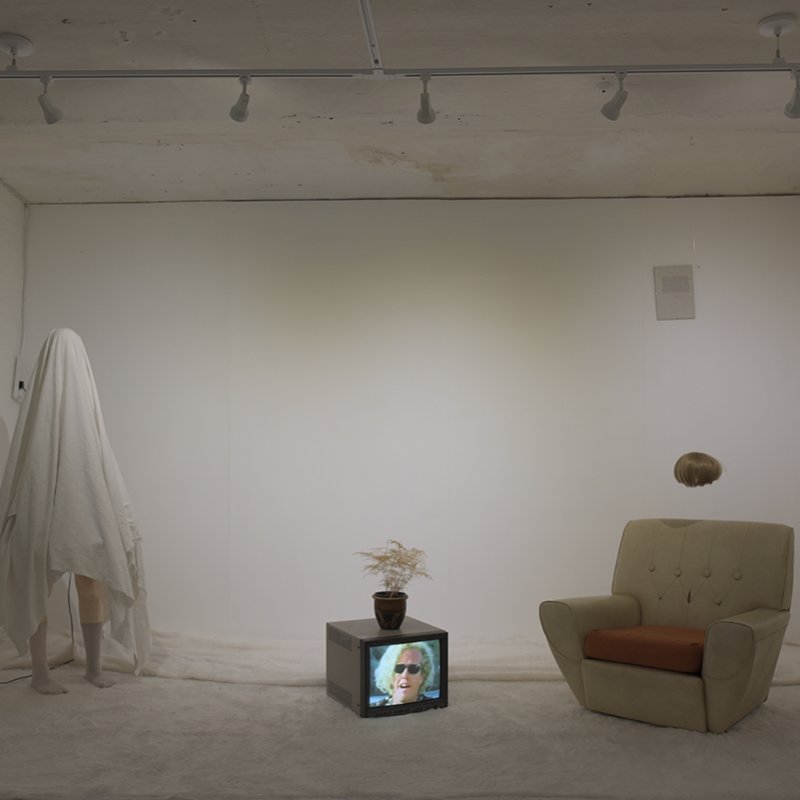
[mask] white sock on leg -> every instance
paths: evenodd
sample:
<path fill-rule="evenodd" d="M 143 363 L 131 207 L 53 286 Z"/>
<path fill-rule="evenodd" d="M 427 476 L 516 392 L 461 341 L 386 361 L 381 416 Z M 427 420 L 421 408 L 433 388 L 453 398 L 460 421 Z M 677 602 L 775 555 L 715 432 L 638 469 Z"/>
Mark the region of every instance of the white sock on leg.
<path fill-rule="evenodd" d="M 95 623 L 81 623 L 86 657 L 86 671 L 85 676 L 88 681 L 98 688 L 107 688 L 114 685 L 115 681 L 105 676 L 102 671 L 100 653 L 103 634 L 103 622 Z"/>

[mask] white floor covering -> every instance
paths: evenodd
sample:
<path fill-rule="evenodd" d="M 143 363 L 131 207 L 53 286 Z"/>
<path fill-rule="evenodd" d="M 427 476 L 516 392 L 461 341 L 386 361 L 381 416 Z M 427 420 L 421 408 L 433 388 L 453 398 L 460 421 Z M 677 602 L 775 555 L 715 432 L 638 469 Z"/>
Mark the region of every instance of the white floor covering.
<path fill-rule="evenodd" d="M 154 631 L 152 648 L 144 672 L 146 676 L 291 686 L 325 685 L 325 648 L 324 635 L 317 640 L 273 640 L 261 643 L 224 641 L 189 635 Z M 458 639 L 450 636 L 450 680 L 561 680 L 561 675 L 544 640 L 519 638 L 500 640 Z M 784 643 L 772 685 L 800 685 L 800 645 Z M 16 666 L 24 670 L 30 664 L 27 658 L 19 658 L 9 641 L 0 642 L 0 667 L 12 678 L 23 672 L 12 672 Z M 61 663 L 71 658 L 73 651 L 68 632 L 47 639 L 51 664 Z M 105 668 L 127 671 L 128 664 L 113 650 L 114 643 L 105 639 L 103 661 Z M 76 642 L 75 653 L 79 662 L 83 655 L 79 637 Z"/>
<path fill-rule="evenodd" d="M 85 797 L 130 800 L 322 800 L 371 799 L 570 800 L 798 800 L 800 789 L 800 647 L 785 645 L 768 702 L 722 736 L 655 727 L 581 710 L 556 671 L 544 645 L 533 642 L 451 643 L 450 707 L 396 718 L 363 720 L 325 695 L 323 649 L 316 643 L 289 642 L 231 646 L 205 640 L 159 635 L 151 670 L 176 673 L 196 672 L 195 680 L 116 673 L 116 686 L 100 691 L 84 681 L 77 663 L 59 668 L 55 674 L 69 688 L 69 694 L 46 698 L 30 689 L 27 680 L 0 686 L 0 800 L 77 800 Z M 23 673 L 8 668 L 0 673 L 0 681 Z M 202 659 L 208 660 L 206 677 L 199 674 Z"/>

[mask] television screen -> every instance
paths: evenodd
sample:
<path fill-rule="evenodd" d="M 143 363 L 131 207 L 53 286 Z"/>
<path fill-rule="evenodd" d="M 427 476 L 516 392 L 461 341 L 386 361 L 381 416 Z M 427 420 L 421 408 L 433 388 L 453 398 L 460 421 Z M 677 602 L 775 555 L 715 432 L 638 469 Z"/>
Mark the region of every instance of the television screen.
<path fill-rule="evenodd" d="M 389 716 L 447 706 L 448 636 L 446 631 L 408 617 L 399 630 L 381 630 L 374 620 L 349 620 L 327 623 L 326 678 L 328 695 L 365 717 Z"/>
<path fill-rule="evenodd" d="M 379 643 L 369 645 L 369 708 L 376 708 L 423 703 L 441 698 L 441 682 L 442 670 L 441 641 L 437 638 L 398 643 Z"/>

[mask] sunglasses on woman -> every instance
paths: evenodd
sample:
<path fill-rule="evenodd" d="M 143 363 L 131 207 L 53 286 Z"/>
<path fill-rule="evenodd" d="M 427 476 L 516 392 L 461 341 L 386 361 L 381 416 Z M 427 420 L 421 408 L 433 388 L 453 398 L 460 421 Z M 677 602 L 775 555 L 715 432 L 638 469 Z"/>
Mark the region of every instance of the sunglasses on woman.
<path fill-rule="evenodd" d="M 394 668 L 395 673 L 402 674 L 404 670 L 408 670 L 411 675 L 415 675 L 421 671 L 421 665 L 417 664 L 409 664 L 397 663 Z"/>

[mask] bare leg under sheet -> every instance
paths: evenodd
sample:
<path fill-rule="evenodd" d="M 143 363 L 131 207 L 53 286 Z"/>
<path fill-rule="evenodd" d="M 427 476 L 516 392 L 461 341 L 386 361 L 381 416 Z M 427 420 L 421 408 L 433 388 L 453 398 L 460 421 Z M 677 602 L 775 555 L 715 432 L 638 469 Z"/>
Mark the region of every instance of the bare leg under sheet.
<path fill-rule="evenodd" d="M 29 643 L 32 662 L 32 674 L 31 687 L 41 693 L 47 695 L 66 693 L 67 689 L 59 683 L 51 678 L 47 657 L 47 620 L 45 619 L 30 638 Z"/>
<path fill-rule="evenodd" d="M 75 580 L 79 603 L 79 613 L 86 654 L 86 680 L 99 688 L 106 688 L 113 685 L 114 681 L 103 674 L 100 655 L 103 636 L 103 624 L 105 617 L 105 587 L 101 583 L 82 575 L 76 575 Z M 45 618 L 29 641 L 32 664 L 32 675 L 31 686 L 38 692 L 48 695 L 66 693 L 67 689 L 51 677 L 47 657 L 47 621 Z"/>
<path fill-rule="evenodd" d="M 99 582 L 87 577 L 76 574 L 75 580 L 79 601 L 79 612 L 86 656 L 86 671 L 85 676 L 88 681 L 99 688 L 106 688 L 112 686 L 115 682 L 102 673 L 100 653 L 103 636 L 103 623 L 106 615 L 105 602 L 105 587 Z"/>

